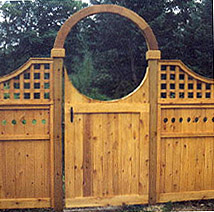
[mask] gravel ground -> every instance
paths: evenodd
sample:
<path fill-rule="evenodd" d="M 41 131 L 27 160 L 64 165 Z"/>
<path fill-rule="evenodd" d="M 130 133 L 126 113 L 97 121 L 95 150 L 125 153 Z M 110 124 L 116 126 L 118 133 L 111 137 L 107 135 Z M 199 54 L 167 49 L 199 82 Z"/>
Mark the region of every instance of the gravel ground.
<path fill-rule="evenodd" d="M 181 211 L 214 211 L 214 200 L 202 200 L 200 201 L 192 201 L 175 203 L 171 203 L 152 205 L 153 206 L 145 205 L 126 206 L 116 207 L 103 207 L 76 209 L 64 210 L 64 212 L 160 212 Z M 54 212 L 54 210 L 52 209 L 13 209 L 9 210 L 0 210 L 0 212 Z"/>

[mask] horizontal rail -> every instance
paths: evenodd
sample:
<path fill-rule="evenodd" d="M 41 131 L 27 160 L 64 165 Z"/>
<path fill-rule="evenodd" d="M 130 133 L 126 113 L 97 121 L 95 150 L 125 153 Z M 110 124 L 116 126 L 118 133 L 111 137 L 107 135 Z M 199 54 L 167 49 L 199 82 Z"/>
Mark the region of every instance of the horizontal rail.
<path fill-rule="evenodd" d="M 6 135 L 2 136 L 1 134 L 0 139 L 0 141 L 22 141 L 29 140 L 27 141 L 32 140 L 32 141 L 35 140 L 48 140 L 50 139 L 50 135 Z"/>
<path fill-rule="evenodd" d="M 21 106 L 12 106 L 14 105 L 10 106 L 3 106 L 3 108 L 0 104 L 0 110 L 39 110 L 43 109 L 41 110 L 46 110 L 50 109 L 50 105 L 37 105 Z"/>
<path fill-rule="evenodd" d="M 0 199 L 0 209 L 6 209 L 11 208 L 9 209 L 22 208 L 47 208 L 51 207 L 51 202 L 50 198 L 17 198 L 15 199 Z"/>
<path fill-rule="evenodd" d="M 82 197 L 70 199 L 69 198 L 65 199 L 66 207 L 66 208 L 85 207 L 104 206 L 113 205 L 132 204 L 144 204 L 148 203 L 148 195 L 120 195 L 122 196 L 106 197 L 102 197 L 104 198 L 98 197 Z"/>
<path fill-rule="evenodd" d="M 182 105 L 183 104 L 194 105 L 198 105 L 205 106 L 203 105 L 213 104 L 214 106 L 214 100 L 213 98 L 201 100 L 191 99 L 193 100 L 189 99 L 184 99 L 180 100 L 174 99 L 163 99 L 159 98 L 158 101 L 159 104 L 163 104 L 168 105 L 178 104 Z"/>
<path fill-rule="evenodd" d="M 201 199 L 199 200 L 208 199 L 213 199 L 214 197 L 214 190 L 203 190 L 201 191 L 193 191 L 183 192 L 167 193 L 163 193 L 159 194 L 159 200 L 157 202 L 159 203 L 171 201 L 174 202 L 179 201 L 196 200 Z"/>
<path fill-rule="evenodd" d="M 184 105 L 170 104 L 163 104 L 165 105 L 160 105 L 161 109 L 207 109 L 212 108 L 210 109 L 214 108 L 214 104 L 206 104 L 208 105 L 204 104 L 200 105 L 196 105 L 188 104 L 190 105 L 186 104 Z"/>
<path fill-rule="evenodd" d="M 149 105 L 148 103 L 142 104 L 135 104 L 127 103 L 121 104 L 115 103 L 117 104 L 111 103 L 88 103 L 86 104 L 66 104 L 65 106 L 68 110 L 69 112 L 71 107 L 73 108 L 73 112 L 74 114 L 91 113 L 134 113 L 149 112 Z"/>
<path fill-rule="evenodd" d="M 214 133 L 213 132 L 209 133 L 210 132 L 200 133 L 181 133 L 176 132 L 172 133 L 161 133 L 161 138 L 186 138 L 201 137 L 214 137 Z"/>
<path fill-rule="evenodd" d="M 33 105 L 37 106 L 42 105 L 52 105 L 53 103 L 53 101 L 47 100 L 48 101 L 34 100 L 21 101 L 13 100 L 1 100 L 0 103 L 0 107 L 3 106 L 16 106 L 14 105 L 20 106 Z"/>

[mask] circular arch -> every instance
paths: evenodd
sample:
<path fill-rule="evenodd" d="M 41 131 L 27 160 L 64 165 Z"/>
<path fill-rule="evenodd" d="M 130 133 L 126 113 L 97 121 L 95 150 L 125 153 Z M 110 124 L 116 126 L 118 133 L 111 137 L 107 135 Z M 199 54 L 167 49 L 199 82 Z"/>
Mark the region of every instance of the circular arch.
<path fill-rule="evenodd" d="M 54 48 L 63 48 L 66 39 L 68 34 L 74 25 L 78 23 L 79 21 L 88 16 L 100 13 L 112 13 L 120 15 L 127 18 L 131 21 L 136 25 L 138 26 L 142 33 L 146 41 L 148 50 L 158 50 L 158 44 L 155 36 L 152 30 L 145 20 L 139 16 L 139 15 L 132 11 L 126 8 L 120 6 L 114 5 L 93 5 L 95 6 L 88 7 L 81 10 L 76 13 L 68 18 L 62 26 L 58 32 L 56 39 L 55 38 Z"/>

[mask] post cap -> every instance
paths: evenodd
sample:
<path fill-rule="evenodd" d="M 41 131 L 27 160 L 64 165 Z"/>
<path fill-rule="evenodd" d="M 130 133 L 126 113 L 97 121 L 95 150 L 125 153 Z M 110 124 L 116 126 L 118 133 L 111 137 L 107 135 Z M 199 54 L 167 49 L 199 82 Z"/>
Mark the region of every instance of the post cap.
<path fill-rule="evenodd" d="M 63 48 L 53 48 L 51 51 L 51 57 L 54 58 L 64 58 L 65 56 L 65 49 Z"/>
<path fill-rule="evenodd" d="M 161 59 L 161 51 L 157 50 L 150 50 L 146 52 L 146 60 L 157 60 Z"/>

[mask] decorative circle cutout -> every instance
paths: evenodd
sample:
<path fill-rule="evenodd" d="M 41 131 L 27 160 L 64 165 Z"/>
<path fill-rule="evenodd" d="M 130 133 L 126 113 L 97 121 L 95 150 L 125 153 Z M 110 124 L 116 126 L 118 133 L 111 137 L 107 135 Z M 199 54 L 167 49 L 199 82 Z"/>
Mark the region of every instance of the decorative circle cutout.
<path fill-rule="evenodd" d="M 2 120 L 2 124 L 4 127 L 7 123 L 7 121 L 6 120 Z"/>
<path fill-rule="evenodd" d="M 12 120 L 11 124 L 12 123 L 14 125 L 16 125 L 17 121 L 16 123 L 16 120 Z"/>
<path fill-rule="evenodd" d="M 172 118 L 171 121 L 173 123 L 175 123 L 175 118 Z"/>
<path fill-rule="evenodd" d="M 71 30 L 65 43 L 66 55 L 64 62 L 70 80 L 75 88 L 82 94 L 92 99 L 104 101 L 118 100 L 127 96 L 137 89 L 141 85 L 146 74 L 148 65 L 145 58 L 146 50 L 146 42 L 140 30 L 129 20 L 116 14 L 105 13 L 85 18 L 76 24 Z M 92 39 L 87 39 L 93 31 Z M 88 22 L 93 23 L 91 28 L 88 26 Z"/>
<path fill-rule="evenodd" d="M 164 120 L 164 123 L 166 123 L 168 122 L 168 118 L 164 118 L 163 122 Z"/>

